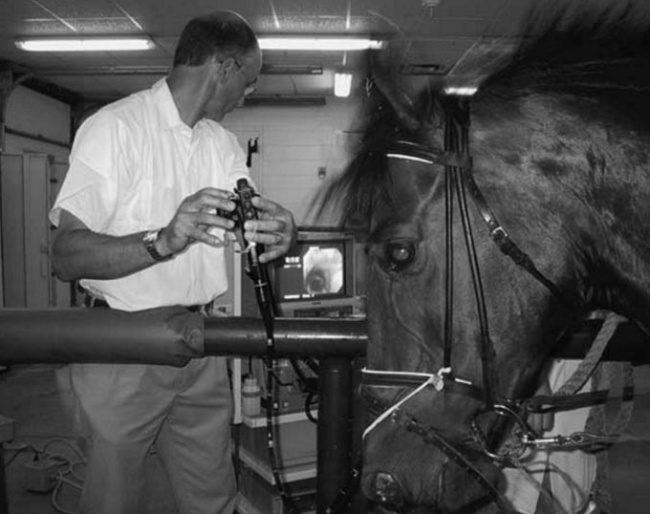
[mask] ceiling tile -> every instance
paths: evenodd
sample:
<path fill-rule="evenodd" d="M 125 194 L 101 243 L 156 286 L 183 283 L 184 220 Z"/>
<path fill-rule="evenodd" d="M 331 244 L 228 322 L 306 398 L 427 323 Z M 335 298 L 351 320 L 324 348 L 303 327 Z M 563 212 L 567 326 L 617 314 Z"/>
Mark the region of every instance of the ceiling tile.
<path fill-rule="evenodd" d="M 248 19 L 258 34 L 312 34 L 325 35 L 358 34 L 381 36 L 398 35 L 404 39 L 404 64 L 435 65 L 446 73 L 480 37 L 498 35 L 513 30 L 523 9 L 533 0 L 441 0 L 440 5 L 431 12 L 418 0 L 221 0 L 217 3 L 212 0 L 0 0 L 0 61 L 8 61 L 21 70 L 28 70 L 38 77 L 92 98 L 118 97 L 144 87 L 168 69 L 179 34 L 188 18 L 214 11 L 216 6 L 238 12 Z M 312 76 L 262 76 L 258 95 L 291 95 L 332 94 L 332 73 L 343 66 L 355 70 L 363 60 L 359 53 L 325 52 L 265 52 L 265 62 L 272 65 L 321 66 L 324 74 Z M 157 43 L 154 51 L 133 53 L 122 52 L 90 54 L 38 54 L 19 51 L 14 46 L 14 39 L 26 36 L 60 36 L 74 33 L 112 35 L 145 33 Z M 67 75 L 53 75 L 57 70 L 66 69 Z"/>

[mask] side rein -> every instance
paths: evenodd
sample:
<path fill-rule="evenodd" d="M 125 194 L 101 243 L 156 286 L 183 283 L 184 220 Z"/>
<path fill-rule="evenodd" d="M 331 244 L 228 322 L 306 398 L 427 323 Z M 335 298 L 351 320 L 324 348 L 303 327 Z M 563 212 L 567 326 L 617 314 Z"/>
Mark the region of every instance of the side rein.
<path fill-rule="evenodd" d="M 446 235 L 445 282 L 444 353 L 442 366 L 435 374 L 364 369 L 362 373 L 363 393 L 370 410 L 379 415 L 363 433 L 364 438 L 377 426 L 389 418 L 407 430 L 419 435 L 425 443 L 434 445 L 469 474 L 486 489 L 500 509 L 507 512 L 509 503 L 497 489 L 466 456 L 460 445 L 445 438 L 436 427 L 423 424 L 399 408 L 430 385 L 441 393 L 463 394 L 483 402 L 483 408 L 477 416 L 493 413 L 511 420 L 528 439 L 538 437 L 519 414 L 516 402 L 506 399 L 498 402 L 495 390 L 495 349 L 489 330 L 486 305 L 467 201 L 469 193 L 487 226 L 491 238 L 502 252 L 547 288 L 556 297 L 567 304 L 559 289 L 537 269 L 531 258 L 516 245 L 499 222 L 472 177 L 473 163 L 469 148 L 470 113 L 468 103 L 464 98 L 450 97 L 445 100 L 444 151 L 436 153 L 420 145 L 406 141 L 398 141 L 387 152 L 388 157 L 421 160 L 436 166 L 444 166 L 445 178 L 445 217 Z M 482 368 L 482 388 L 454 375 L 452 364 L 453 288 L 453 229 L 454 193 L 457 198 L 472 279 L 478 314 Z M 486 436 L 481 432 L 476 419 L 471 422 L 470 438 L 481 452 L 493 460 L 504 463 L 510 460 L 511 456 L 491 450 Z M 394 405 L 387 405 L 369 392 L 374 387 L 414 387 L 411 392 Z"/>

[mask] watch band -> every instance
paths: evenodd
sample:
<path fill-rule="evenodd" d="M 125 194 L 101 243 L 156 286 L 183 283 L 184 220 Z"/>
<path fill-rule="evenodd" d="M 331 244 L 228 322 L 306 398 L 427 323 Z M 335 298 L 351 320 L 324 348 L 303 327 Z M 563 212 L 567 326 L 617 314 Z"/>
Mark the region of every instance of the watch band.
<path fill-rule="evenodd" d="M 170 254 L 166 256 L 162 256 L 155 247 L 155 243 L 159 237 L 160 229 L 156 230 L 151 230 L 146 232 L 142 240 L 145 248 L 151 257 L 157 262 L 163 262 L 171 260 L 174 256 L 174 254 Z"/>

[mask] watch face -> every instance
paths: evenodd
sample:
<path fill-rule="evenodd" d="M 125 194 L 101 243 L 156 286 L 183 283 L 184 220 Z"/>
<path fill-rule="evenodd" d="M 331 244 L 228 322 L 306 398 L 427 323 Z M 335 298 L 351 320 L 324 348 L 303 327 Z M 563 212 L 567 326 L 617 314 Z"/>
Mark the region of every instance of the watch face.
<path fill-rule="evenodd" d="M 174 253 L 166 256 L 161 256 L 155 246 L 155 243 L 158 237 L 160 230 L 155 230 L 146 232 L 142 240 L 146 250 L 155 261 L 160 262 L 170 260 L 174 257 Z"/>
<path fill-rule="evenodd" d="M 155 239 L 156 241 L 158 235 L 158 231 L 150 231 L 146 233 L 143 239 L 144 241 L 149 242 L 155 242 Z"/>

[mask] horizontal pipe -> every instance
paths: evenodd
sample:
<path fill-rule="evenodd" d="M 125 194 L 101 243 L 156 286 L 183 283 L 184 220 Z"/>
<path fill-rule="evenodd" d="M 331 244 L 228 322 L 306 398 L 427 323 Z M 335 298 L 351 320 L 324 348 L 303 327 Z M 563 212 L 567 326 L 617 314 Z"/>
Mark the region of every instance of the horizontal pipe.
<path fill-rule="evenodd" d="M 107 309 L 80 308 L 35 310 L 27 309 L 0 309 L 0 363 L 6 364 L 27 363 L 144 363 L 183 366 L 193 358 L 203 356 L 203 317 L 179 307 L 172 307 L 132 313 Z"/>
<path fill-rule="evenodd" d="M 135 312 L 127 312 L 108 309 L 0 309 L 0 364 L 89 362 L 100 363 L 144 363 L 183 366 L 191 359 L 208 355 L 241 356 L 266 355 L 267 343 L 262 320 L 255 318 L 206 318 L 179 307 L 172 307 Z M 295 318 L 275 320 L 275 353 L 277 357 L 316 356 L 355 356 L 365 354 L 366 336 L 365 320 L 304 319 Z"/>
<path fill-rule="evenodd" d="M 179 307 L 172 307 L 131 313 L 106 309 L 0 309 L 0 364 L 33 363 L 102 362 L 163 364 L 182 366 L 191 359 L 208 355 L 241 356 L 266 356 L 267 342 L 262 320 L 255 318 L 205 318 Z M 275 353 L 277 357 L 324 356 L 348 356 L 352 358 L 365 354 L 367 321 L 358 319 L 300 318 L 275 319 Z M 604 354 L 604 360 L 650 363 L 650 340 L 634 323 L 626 322 L 619 326 Z M 557 357 L 572 359 L 583 359 L 601 324 L 602 320 L 587 320 L 577 330 L 566 336 L 557 344 L 552 354 Z"/>
<path fill-rule="evenodd" d="M 279 318 L 274 321 L 274 350 L 277 357 L 327 356 L 332 357 L 342 356 L 353 357 L 365 354 L 367 335 L 365 320 L 353 319 L 307 318 Z M 267 351 L 267 341 L 263 321 L 256 318 L 207 318 L 205 322 L 205 353 L 212 355 L 254 356 L 265 356 Z"/>

